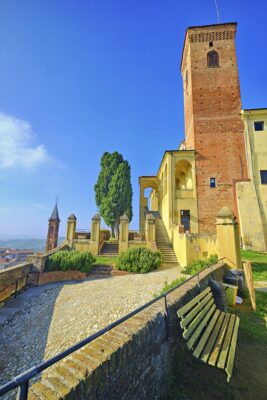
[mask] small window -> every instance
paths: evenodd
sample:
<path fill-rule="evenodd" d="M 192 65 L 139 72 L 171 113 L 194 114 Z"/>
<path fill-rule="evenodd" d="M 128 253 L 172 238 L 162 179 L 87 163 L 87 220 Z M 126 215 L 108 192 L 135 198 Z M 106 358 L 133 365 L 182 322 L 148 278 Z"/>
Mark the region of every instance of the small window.
<path fill-rule="evenodd" d="M 257 131 L 263 131 L 264 129 L 264 121 L 255 121 L 254 124 L 254 130 Z"/>
<path fill-rule="evenodd" d="M 267 184 L 267 170 L 261 170 L 260 172 L 261 180 L 261 184 Z"/>
<path fill-rule="evenodd" d="M 211 188 L 215 188 L 216 186 L 216 178 L 210 178 L 210 186 Z"/>
<path fill-rule="evenodd" d="M 213 41 L 209 42 L 209 47 L 213 47 L 213 42 L 211 42 Z"/>
<path fill-rule="evenodd" d="M 208 52 L 207 57 L 207 63 L 208 67 L 219 67 L 219 57 L 218 53 L 214 50 L 211 50 L 213 51 Z"/>

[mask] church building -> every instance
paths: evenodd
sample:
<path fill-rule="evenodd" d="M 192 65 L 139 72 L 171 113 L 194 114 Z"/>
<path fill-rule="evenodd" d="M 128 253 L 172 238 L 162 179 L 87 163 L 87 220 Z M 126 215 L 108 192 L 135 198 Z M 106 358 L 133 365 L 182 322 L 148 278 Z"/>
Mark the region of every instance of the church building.
<path fill-rule="evenodd" d="M 212 237 L 216 232 L 216 217 L 223 206 L 230 209 L 239 224 L 240 241 L 244 248 L 252 248 L 259 251 L 267 251 L 267 109 L 249 110 L 242 110 L 240 87 L 235 41 L 237 26 L 236 22 L 211 25 L 189 27 L 186 32 L 181 62 L 181 73 L 183 81 L 185 132 L 185 139 L 178 149 L 165 151 L 157 173 L 153 176 L 143 176 L 139 177 L 140 193 L 140 231 L 144 233 L 146 217 L 150 212 L 163 223 L 178 259 L 180 258 L 181 235 L 185 234 L 190 238 L 196 237 L 212 241 Z M 200 248 L 199 257 L 205 258 L 207 246 L 202 245 L 204 252 Z M 150 197 L 145 197 L 146 188 L 151 188 Z"/>

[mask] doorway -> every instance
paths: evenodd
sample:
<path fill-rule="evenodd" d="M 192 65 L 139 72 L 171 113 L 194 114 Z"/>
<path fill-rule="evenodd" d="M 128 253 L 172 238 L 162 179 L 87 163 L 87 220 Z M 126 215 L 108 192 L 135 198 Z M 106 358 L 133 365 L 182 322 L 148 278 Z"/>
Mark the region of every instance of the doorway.
<path fill-rule="evenodd" d="M 186 232 L 190 232 L 190 210 L 180 210 L 180 215 L 181 225 L 185 226 L 184 227 L 184 231 Z"/>

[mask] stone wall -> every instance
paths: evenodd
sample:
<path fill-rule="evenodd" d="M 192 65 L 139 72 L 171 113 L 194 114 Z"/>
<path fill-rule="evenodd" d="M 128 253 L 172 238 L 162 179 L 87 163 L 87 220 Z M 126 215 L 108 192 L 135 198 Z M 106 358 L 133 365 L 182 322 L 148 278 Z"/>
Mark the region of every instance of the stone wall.
<path fill-rule="evenodd" d="M 0 303 L 6 300 L 10 297 L 16 292 L 16 286 L 18 291 L 25 287 L 27 274 L 28 275 L 32 268 L 32 263 L 23 263 L 25 264 L 20 264 L 0 271 Z"/>
<path fill-rule="evenodd" d="M 113 400 L 123 400 L 130 399 L 134 400 L 151 399 L 156 400 L 161 398 L 166 393 L 168 378 L 171 372 L 175 354 L 179 351 L 179 346 L 184 345 L 184 340 L 180 340 L 178 320 L 176 313 L 178 309 L 206 287 L 211 276 L 211 270 L 201 271 L 199 278 L 195 277 L 185 283 L 180 287 L 167 296 L 168 308 L 168 319 L 165 312 L 164 299 L 159 300 L 149 307 L 66 358 L 43 372 L 41 380 L 33 384 L 29 393 L 29 400 L 40 400 L 50 398 L 55 400 L 66 398 L 70 399 Z M 225 265 L 217 264 L 213 269 L 216 280 L 222 281 Z"/>

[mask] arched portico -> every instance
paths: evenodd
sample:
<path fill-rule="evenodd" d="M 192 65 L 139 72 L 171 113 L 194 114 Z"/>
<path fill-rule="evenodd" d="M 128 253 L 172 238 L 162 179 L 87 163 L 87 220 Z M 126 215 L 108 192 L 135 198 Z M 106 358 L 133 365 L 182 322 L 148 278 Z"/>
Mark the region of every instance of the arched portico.
<path fill-rule="evenodd" d="M 139 202 L 140 206 L 139 221 L 139 226 L 140 232 L 144 232 L 145 230 L 145 221 L 146 215 L 148 211 L 158 211 L 159 209 L 159 197 L 158 178 L 155 176 L 143 176 L 139 178 L 140 194 L 140 198 Z M 152 190 L 151 194 L 150 195 L 150 200 L 151 204 L 150 206 L 151 210 L 149 210 L 148 205 L 148 199 L 149 198 L 145 197 L 145 192 L 144 194 L 146 188 L 151 188 Z"/>
<path fill-rule="evenodd" d="M 191 164 L 186 160 L 178 160 L 175 166 L 175 180 L 176 190 L 191 190 L 193 189 L 192 170 Z"/>

